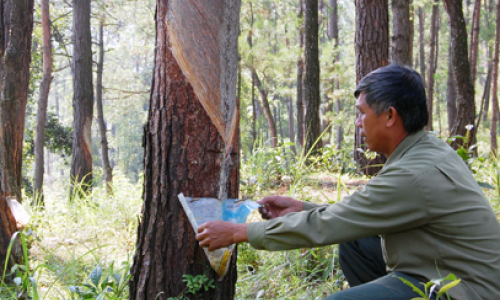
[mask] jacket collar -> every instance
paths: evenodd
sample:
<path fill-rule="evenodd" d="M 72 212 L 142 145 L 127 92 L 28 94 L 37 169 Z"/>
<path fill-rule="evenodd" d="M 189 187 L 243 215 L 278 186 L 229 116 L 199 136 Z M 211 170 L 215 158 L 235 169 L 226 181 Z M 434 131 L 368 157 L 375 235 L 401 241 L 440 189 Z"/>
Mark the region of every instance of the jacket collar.
<path fill-rule="evenodd" d="M 409 149 L 415 145 L 419 140 L 427 134 L 427 132 L 425 129 L 421 129 L 421 130 L 406 137 L 404 139 L 396 148 L 394 151 L 387 160 L 387 161 L 384 166 L 387 166 L 402 158 L 402 157 L 407 151 Z"/>

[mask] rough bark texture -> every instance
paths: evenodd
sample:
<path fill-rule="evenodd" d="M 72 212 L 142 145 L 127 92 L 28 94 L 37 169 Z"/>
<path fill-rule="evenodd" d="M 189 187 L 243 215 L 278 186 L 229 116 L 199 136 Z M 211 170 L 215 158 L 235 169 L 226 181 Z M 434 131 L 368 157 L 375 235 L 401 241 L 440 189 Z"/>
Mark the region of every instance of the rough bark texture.
<path fill-rule="evenodd" d="M 319 149 L 323 147 L 322 142 L 319 138 L 321 134 L 320 105 L 321 101 L 320 94 L 320 73 L 319 62 L 318 39 L 318 0 L 306 0 L 305 29 L 305 66 L 304 89 L 304 98 L 307 104 L 305 120 L 306 126 L 306 142 L 305 149 L 306 153 L 311 150 L 315 149 Z"/>
<path fill-rule="evenodd" d="M 16 223 L 7 204 L 7 196 L 11 195 L 21 202 L 21 174 L 23 139 L 29 80 L 29 68 L 31 57 L 31 37 L 33 26 L 33 0 L 1 0 L 0 5 L 0 265 L 4 266 L 7 254 L 7 248 L 13 234 L 16 230 Z M 16 263 L 21 263 L 20 243 L 15 243 L 8 264 L 8 270 Z"/>
<path fill-rule="evenodd" d="M 356 84 L 366 75 L 377 68 L 388 65 L 389 51 L 388 10 L 388 4 L 387 0 L 356 0 L 356 27 L 355 42 L 356 64 Z M 359 128 L 356 127 L 355 134 L 355 160 L 365 174 L 372 175 L 377 173 L 381 167 L 369 167 L 372 165 L 385 163 L 386 159 L 384 155 L 377 156 L 375 160 L 369 160 L 365 157 L 364 152 L 366 150 L 359 132 Z M 361 148 L 363 152 L 357 150 Z"/>
<path fill-rule="evenodd" d="M 452 65 L 451 52 L 452 51 L 451 46 L 451 37 L 450 40 L 450 44 L 448 58 L 448 67 L 447 86 L 447 90 L 446 94 L 447 100 L 448 125 L 448 130 L 450 133 L 456 118 L 457 113 L 456 102 L 456 87 L 455 83 L 453 79 L 454 78 Z"/>
<path fill-rule="evenodd" d="M 171 51 L 173 41 L 167 29 L 168 24 L 164 21 L 172 0 L 157 0 L 156 25 L 157 30 L 156 41 L 155 66 L 152 87 L 149 117 L 145 129 L 145 165 L 143 217 L 138 229 L 136 252 L 131 272 L 133 276 L 130 282 L 130 299 L 165 299 L 179 296 L 186 286 L 182 279 L 183 274 L 195 275 L 204 274 L 215 280 L 216 288 L 206 292 L 202 289 L 197 295 L 190 295 L 190 299 L 234 299 L 236 275 L 236 255 L 233 254 L 230 268 L 223 281 L 218 281 L 216 273 L 212 270 L 204 253 L 194 238 L 195 234 L 177 198 L 178 193 L 183 192 L 186 196 L 197 197 L 219 197 L 220 168 L 225 146 L 224 140 L 199 101 L 189 80 L 185 77 Z M 232 163 L 227 183 L 228 196 L 234 198 L 238 196 L 239 168 L 238 139 L 234 139 L 231 157 Z M 220 5 L 227 1 L 216 1 L 216 5 Z M 200 43 L 201 49 L 208 46 Z"/>
<path fill-rule="evenodd" d="M 328 36 L 330 40 L 334 38 L 334 47 L 338 50 L 339 42 L 338 11 L 338 4 L 337 0 L 329 0 L 330 9 L 329 10 L 329 19 Z M 335 141 L 337 149 L 340 149 L 343 141 L 343 128 L 342 124 L 339 124 L 336 129 L 336 137 Z M 338 117 L 342 109 L 340 97 L 335 97 L 336 111 Z M 338 90 L 340 87 L 339 78 L 335 77 L 331 83 L 332 87 L 330 88 L 334 89 L 334 88 Z M 334 64 L 340 61 L 339 53 L 338 51 L 334 59 Z M 334 132 L 334 128 L 332 128 L 332 133 Z"/>
<path fill-rule="evenodd" d="M 0 39 L 0 75 L 1 81 L 0 114 L 2 137 L 4 145 L 5 157 L 3 168 L 6 173 L 8 183 L 2 186 L 8 194 L 13 194 L 21 203 L 22 155 L 24 130 L 29 80 L 29 67 L 31 59 L 31 36 L 33 28 L 33 0 L 2 0 L 1 14 Z"/>
<path fill-rule="evenodd" d="M 411 41 L 413 37 L 412 32 L 413 24 L 410 19 L 410 2 L 407 0 L 392 0 L 393 31 L 392 42 L 392 62 L 398 63 L 407 66 L 411 66 L 412 60 L 412 48 L 413 44 Z"/>
<path fill-rule="evenodd" d="M 469 50 L 469 58 L 471 65 L 471 79 L 472 83 L 474 85 L 477 71 L 478 50 L 479 38 L 480 24 L 481 4 L 481 0 L 476 0 L 474 4 L 473 16 L 471 32 L 470 37 L 471 44 Z"/>
<path fill-rule="evenodd" d="M 432 121 L 433 123 L 433 107 L 434 85 L 434 77 L 436 66 L 436 46 L 437 42 L 436 40 L 438 27 L 437 24 L 439 7 L 438 6 L 438 0 L 435 0 L 433 4 L 432 10 L 431 21 L 431 33 L 430 40 L 429 67 L 428 69 L 429 73 L 428 77 L 427 94 L 427 105 L 429 113 L 429 120 L 425 130 L 433 130 Z"/>
<path fill-rule="evenodd" d="M 448 0 L 444 0 L 444 5 L 449 17 L 452 49 L 452 65 L 455 83 L 457 87 L 457 118 L 452 128 L 451 135 L 458 135 L 467 136 L 466 126 L 475 123 L 474 87 L 471 83 L 469 62 L 468 57 L 467 34 L 461 1 Z M 462 146 L 462 140 L 458 139 L 451 145 L 455 148 Z M 470 141 L 474 141 L 474 131 L 471 131 Z M 468 147 L 472 144 L 468 142 Z"/>
<path fill-rule="evenodd" d="M 104 54 L 103 29 L 104 24 L 104 20 L 101 18 L 99 25 L 99 43 L 97 71 L 96 82 L 96 100 L 97 120 L 101 141 L 101 147 L 102 165 L 104 173 L 106 184 L 107 191 L 108 195 L 113 193 L 112 190 L 112 183 L 113 179 L 112 174 L 112 168 L 109 161 L 108 150 L 109 150 L 108 145 L 106 129 L 106 125 L 104 120 L 103 111 L 103 91 L 102 82 L 103 76 Z"/>
<path fill-rule="evenodd" d="M 420 66 L 420 74 L 423 80 L 425 86 L 426 82 L 425 69 L 426 69 L 425 64 L 425 28 L 424 30 L 425 22 L 425 16 L 424 9 L 423 7 L 419 7 L 418 13 L 419 25 L 419 52 L 420 60 L 419 58 Z"/>
<path fill-rule="evenodd" d="M 44 163 L 44 146 L 48 99 L 52 77 L 52 66 L 53 64 L 51 38 L 49 0 L 42 0 L 41 3 L 43 36 L 43 74 L 38 102 L 37 119 L 35 143 L 34 147 L 35 157 L 34 180 L 34 189 L 35 201 L 42 206 L 44 201 L 43 199 Z"/>
<path fill-rule="evenodd" d="M 297 62 L 297 98 L 296 102 L 297 114 L 297 142 L 301 149 L 304 145 L 305 131 L 304 112 L 303 89 L 303 81 L 304 63 L 301 57 Z"/>
<path fill-rule="evenodd" d="M 490 131 L 491 152 L 496 155 L 498 147 L 497 143 L 497 139 L 496 135 L 497 131 L 496 129 L 498 120 L 498 94 L 497 96 L 498 88 L 498 77 L 500 42 L 500 0 L 498 0 L 496 10 L 497 11 L 496 18 L 496 27 L 495 44 L 493 64 L 493 78 L 492 101 L 492 115 Z"/>
<path fill-rule="evenodd" d="M 73 104 L 73 113 L 74 117 L 71 174 L 71 181 L 73 185 L 71 193 L 73 196 L 75 185 L 81 184 L 82 191 L 90 190 L 92 182 L 91 130 L 93 113 L 93 98 L 91 32 L 90 29 L 90 17 L 91 11 L 90 0 L 73 0 L 74 55 L 73 58 L 74 72 L 73 85 L 74 89 Z"/>

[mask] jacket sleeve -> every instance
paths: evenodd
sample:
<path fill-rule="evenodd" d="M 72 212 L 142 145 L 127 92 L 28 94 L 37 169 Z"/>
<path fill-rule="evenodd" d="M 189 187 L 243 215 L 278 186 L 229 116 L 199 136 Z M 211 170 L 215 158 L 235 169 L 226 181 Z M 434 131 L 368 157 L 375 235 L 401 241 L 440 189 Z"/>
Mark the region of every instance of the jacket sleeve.
<path fill-rule="evenodd" d="M 392 167 L 385 170 L 367 184 L 364 189 L 344 198 L 339 202 L 332 205 L 313 208 L 295 213 L 290 213 L 285 216 L 264 222 L 250 223 L 247 231 L 250 242 L 255 249 L 278 250 L 284 250 L 308 247 L 314 247 L 339 243 L 379 234 L 393 233 L 424 225 L 427 221 L 428 215 L 425 201 L 420 186 L 420 178 L 404 170 Z"/>

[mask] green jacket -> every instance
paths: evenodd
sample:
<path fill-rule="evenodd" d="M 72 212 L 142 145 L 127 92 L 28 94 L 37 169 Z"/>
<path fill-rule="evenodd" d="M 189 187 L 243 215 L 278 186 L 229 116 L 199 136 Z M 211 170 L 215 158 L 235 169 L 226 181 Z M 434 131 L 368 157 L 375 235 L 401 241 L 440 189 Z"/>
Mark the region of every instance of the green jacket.
<path fill-rule="evenodd" d="M 451 273 L 462 279 L 461 283 L 449 291 L 453 299 L 466 300 L 500 300 L 500 225 L 493 210 L 468 168 L 452 148 L 442 141 L 422 130 L 405 138 L 395 150 L 377 176 L 371 179 L 362 190 L 344 198 L 339 202 L 327 207 L 306 203 L 302 212 L 290 213 L 283 217 L 264 222 L 250 223 L 248 229 L 249 242 L 257 249 L 282 250 L 335 244 L 380 234 L 382 238 L 382 247 L 388 271 L 398 271 L 428 279 L 444 277 Z"/>

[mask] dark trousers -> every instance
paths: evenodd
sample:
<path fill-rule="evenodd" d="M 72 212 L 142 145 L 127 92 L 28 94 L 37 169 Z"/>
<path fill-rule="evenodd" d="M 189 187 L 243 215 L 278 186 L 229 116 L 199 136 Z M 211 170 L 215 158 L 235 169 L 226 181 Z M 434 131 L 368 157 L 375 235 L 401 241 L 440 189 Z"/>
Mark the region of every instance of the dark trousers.
<path fill-rule="evenodd" d="M 417 287 L 423 289 L 423 286 L 418 279 L 406 274 L 399 272 L 393 272 L 389 274 L 386 271 L 386 266 L 383 257 L 380 237 L 377 236 L 361 239 L 339 245 L 339 263 L 348 282 L 351 288 L 332 294 L 325 300 L 409 300 L 419 296 L 412 288 L 401 281 L 398 277 L 404 278 Z"/>

